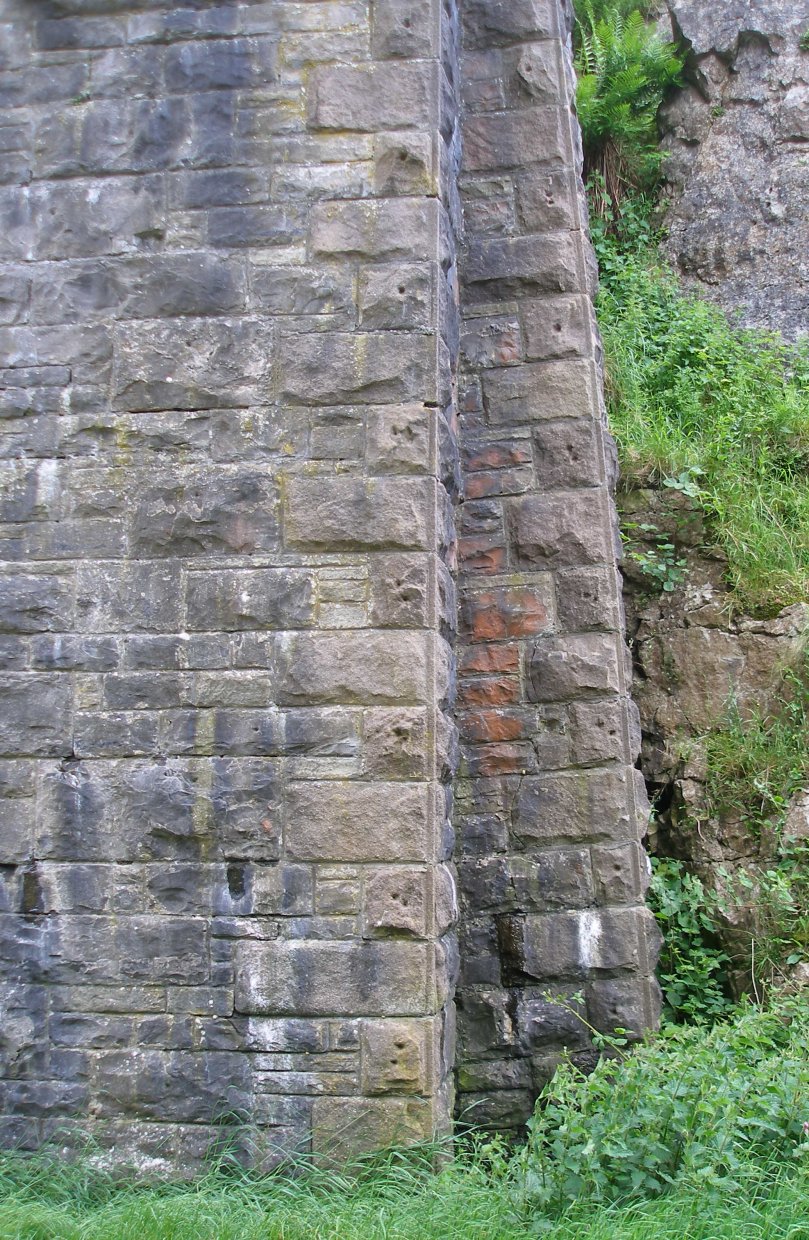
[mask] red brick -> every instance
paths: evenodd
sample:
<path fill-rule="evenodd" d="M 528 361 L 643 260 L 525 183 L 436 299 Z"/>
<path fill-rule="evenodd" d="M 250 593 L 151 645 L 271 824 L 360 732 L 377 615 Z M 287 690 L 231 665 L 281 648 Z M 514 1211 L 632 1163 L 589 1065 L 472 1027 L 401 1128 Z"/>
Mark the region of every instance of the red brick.
<path fill-rule="evenodd" d="M 536 770 L 536 756 L 530 744 L 525 743 L 515 744 L 492 744 L 473 749 L 467 755 L 467 763 L 470 775 L 474 777 L 487 777 L 532 772 Z"/>
<path fill-rule="evenodd" d="M 468 707 L 479 706 L 498 706 L 518 703 L 521 699 L 521 685 L 519 679 L 507 677 L 500 679 L 493 677 L 459 683 L 458 700 L 460 705 Z"/>
<path fill-rule="evenodd" d="M 510 645 L 485 646 L 470 647 L 462 651 L 459 668 L 460 674 L 481 673 L 515 673 L 519 671 L 521 656 L 520 647 L 511 643 Z"/>
<path fill-rule="evenodd" d="M 506 566 L 506 551 L 501 536 L 482 536 L 461 538 L 458 542 L 459 561 L 464 569 L 489 574 L 495 574 L 503 572 Z"/>
<path fill-rule="evenodd" d="M 464 714 L 460 717 L 459 724 L 461 734 L 465 740 L 477 743 L 502 742 L 529 739 L 533 731 L 534 717 L 529 710 L 484 709 Z"/>
<path fill-rule="evenodd" d="M 523 466 L 507 470 L 501 470 L 473 473 L 465 481 L 464 492 L 467 499 L 477 499 L 485 496 L 522 494 L 534 486 L 534 476 L 532 467 Z"/>
<path fill-rule="evenodd" d="M 525 588 L 505 587 L 484 592 L 467 594 L 463 599 L 461 609 L 461 628 L 464 633 L 479 641 L 495 641 L 509 638 L 530 637 L 549 631 L 551 627 L 548 608 L 544 599 L 539 592 Z"/>
<path fill-rule="evenodd" d="M 531 463 L 532 457 L 530 444 L 522 440 L 486 444 L 465 456 L 464 468 L 467 472 L 472 472 L 501 469 L 516 465 Z"/>

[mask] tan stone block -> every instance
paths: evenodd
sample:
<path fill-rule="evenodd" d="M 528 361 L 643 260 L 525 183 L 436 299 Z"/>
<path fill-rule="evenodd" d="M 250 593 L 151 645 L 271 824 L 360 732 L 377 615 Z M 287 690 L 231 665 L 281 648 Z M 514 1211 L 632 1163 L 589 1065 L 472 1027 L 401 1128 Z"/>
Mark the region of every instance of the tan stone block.
<path fill-rule="evenodd" d="M 369 479 L 351 477 L 335 478 L 313 478 L 295 477 L 288 479 L 285 490 L 285 544 L 290 547 L 305 549 L 327 549 L 331 552 L 356 549 L 395 548 L 428 548 L 431 542 L 430 525 L 435 503 L 433 480 L 389 478 Z M 400 433 L 406 437 L 405 421 L 400 424 Z"/>
<path fill-rule="evenodd" d="M 286 634 L 279 644 L 277 701 L 282 705 L 346 704 L 351 705 L 406 705 L 426 703 L 431 692 L 427 682 L 429 635 L 420 633 L 365 631 L 347 631 L 338 633 Z"/>
<path fill-rule="evenodd" d="M 594 332 L 592 304 L 588 296 L 574 294 L 555 297 L 544 297 L 534 301 L 526 301 L 522 307 L 522 321 L 525 345 L 526 358 L 547 359 L 574 357 L 589 357 L 593 354 Z"/>
<path fill-rule="evenodd" d="M 394 933 L 423 937 L 427 932 L 428 907 L 427 874 L 424 869 L 397 868 L 374 872 L 365 879 L 364 906 L 365 933 L 369 937 L 385 936 Z"/>
<path fill-rule="evenodd" d="M 427 727 L 427 711 L 423 708 L 397 709 L 374 708 L 363 712 L 362 738 L 363 774 L 378 779 L 418 779 L 426 777 L 428 770 Z"/>
<path fill-rule="evenodd" d="M 411 1020 L 372 1020 L 363 1022 L 361 1028 L 361 1076 L 363 1092 L 369 1094 L 415 1094 L 427 1092 L 428 1044 L 432 1042 L 433 1021 Z"/>
<path fill-rule="evenodd" d="M 372 411 L 368 416 L 366 457 L 370 471 L 377 473 L 424 473 L 430 468 L 430 411 L 422 405 L 409 405 Z"/>
<path fill-rule="evenodd" d="M 287 857 L 298 860 L 362 862 L 424 861 L 429 854 L 429 784 L 365 783 L 350 781 L 292 782 L 287 789 L 285 841 Z"/>
<path fill-rule="evenodd" d="M 494 425 L 518 425 L 540 419 L 595 416 L 597 411 L 595 396 L 596 388 L 595 375 L 591 364 L 580 360 L 571 359 L 536 363 L 493 370 L 483 376 L 484 401 L 490 422 Z"/>
<path fill-rule="evenodd" d="M 353 1156 L 395 1145 L 399 1146 L 430 1139 L 433 1135 L 435 1120 L 432 1104 L 419 1099 L 339 1098 L 316 1098 L 313 1108 L 312 1139 L 313 1152 L 318 1159 L 337 1166 L 342 1165 Z"/>

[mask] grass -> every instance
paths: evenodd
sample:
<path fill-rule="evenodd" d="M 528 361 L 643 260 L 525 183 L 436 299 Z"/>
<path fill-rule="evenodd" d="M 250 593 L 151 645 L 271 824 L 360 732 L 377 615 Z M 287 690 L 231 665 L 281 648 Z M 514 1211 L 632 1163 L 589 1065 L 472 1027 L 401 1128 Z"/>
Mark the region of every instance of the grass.
<path fill-rule="evenodd" d="M 562 1240 L 756 1240 L 809 1240 L 809 1177 L 804 1170 L 755 1170 L 721 1194 L 708 1196 L 693 1188 L 653 1201 L 624 1206 L 576 1207 L 552 1223 L 539 1214 L 515 1214 L 502 1185 L 479 1163 L 467 1160 L 452 1163 L 435 1177 L 417 1176 L 400 1166 L 368 1182 L 351 1185 L 339 1177 L 329 1183 L 234 1181 L 212 1175 L 189 1187 L 124 1188 L 112 1193 L 95 1185 L 101 1201 L 86 1191 L 71 1194 L 70 1176 L 61 1172 L 61 1193 L 36 1193 L 9 1184 L 8 1166 L 0 1206 L 0 1239 L 5 1240 L 535 1240 L 540 1235 Z"/>
<path fill-rule="evenodd" d="M 541 1235 L 557 1240 L 738 1240 L 809 1240 L 809 1175 L 799 1169 L 789 1175 L 769 1169 L 751 1172 L 726 1192 L 708 1197 L 693 1188 L 655 1201 L 624 1206 L 576 1207 L 552 1223 L 539 1214 L 515 1213 L 502 1186 L 479 1161 L 465 1160 L 450 1164 L 436 1176 L 416 1175 L 402 1165 L 356 1185 L 332 1176 L 329 1183 L 233 1180 L 213 1175 L 185 1187 L 111 1189 L 85 1182 L 83 1191 L 72 1192 L 70 1176 L 62 1170 L 60 1192 L 39 1193 L 8 1183 L 15 1178 L 6 1165 L 0 1208 L 1 1240 L 457 1240 L 534 1240 Z"/>
<path fill-rule="evenodd" d="M 707 516 L 712 534 L 727 558 L 727 580 L 740 608 L 766 616 L 809 596 L 809 348 L 783 342 L 779 337 L 735 328 L 722 311 L 681 291 L 673 274 L 657 258 L 653 235 L 643 216 L 643 205 L 627 203 L 622 240 L 616 240 L 614 227 L 596 225 L 595 238 L 602 278 L 598 308 L 607 364 L 607 394 L 610 424 L 618 444 L 625 487 L 676 480 L 698 499 Z"/>

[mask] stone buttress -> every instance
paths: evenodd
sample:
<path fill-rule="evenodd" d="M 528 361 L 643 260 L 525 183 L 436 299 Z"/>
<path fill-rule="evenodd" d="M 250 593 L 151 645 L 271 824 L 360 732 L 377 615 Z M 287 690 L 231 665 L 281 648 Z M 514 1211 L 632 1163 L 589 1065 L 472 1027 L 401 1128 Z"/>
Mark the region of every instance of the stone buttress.
<path fill-rule="evenodd" d="M 172 6 L 163 0 L 0 0 L 0 475 L 0 1138 L 27 1148 L 76 1130 L 145 1168 L 193 1167 L 223 1148 L 265 1164 L 289 1148 L 341 1154 L 446 1131 L 452 1114 L 457 910 L 451 820 L 453 770 L 464 967 L 459 989 L 461 1102 L 483 1098 L 478 1118 L 511 1125 L 526 1117 L 533 1089 L 562 1045 L 583 1046 L 579 1025 L 542 995 L 584 990 L 594 1024 L 652 1022 L 632 723 L 626 689 L 589 253 L 584 232 L 563 15 L 554 0 L 464 0 L 459 20 L 452 0 L 262 0 Z M 457 269 L 462 195 L 465 220 L 462 282 Z M 467 322 L 458 388 L 459 304 Z"/>

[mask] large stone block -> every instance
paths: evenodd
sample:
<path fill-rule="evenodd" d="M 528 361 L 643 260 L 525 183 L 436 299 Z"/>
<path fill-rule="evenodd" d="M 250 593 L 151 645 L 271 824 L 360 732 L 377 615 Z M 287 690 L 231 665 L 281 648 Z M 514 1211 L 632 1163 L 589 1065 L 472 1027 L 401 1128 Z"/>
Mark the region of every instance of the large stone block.
<path fill-rule="evenodd" d="M 370 784 L 351 781 L 294 782 L 287 787 L 286 804 L 285 845 L 289 856 L 298 860 L 356 862 L 394 862 L 427 860 L 431 846 L 429 834 L 430 819 L 429 788 L 428 784 L 408 784 L 377 782 Z"/>
<path fill-rule="evenodd" d="M 392 1098 L 318 1098 L 314 1103 L 312 1133 L 313 1151 L 319 1160 L 339 1166 L 357 1154 L 381 1149 L 391 1145 L 403 1145 L 431 1139 L 435 1134 L 435 1119 L 433 1107 L 425 1100 Z"/>
<path fill-rule="evenodd" d="M 379 942 L 317 942 L 301 940 L 277 940 L 271 943 L 240 942 L 235 949 L 237 1012 L 253 1015 L 327 1016 L 422 1015 L 429 1013 L 433 990 L 431 961 L 432 949 L 426 944 L 395 941 Z"/>
<path fill-rule="evenodd" d="M 424 62 L 398 65 L 344 66 L 317 67 L 311 75 L 309 86 L 309 119 L 312 126 L 318 129 L 367 132 L 373 133 L 383 129 L 430 128 L 434 122 L 438 91 L 438 72 L 435 63 Z"/>
<path fill-rule="evenodd" d="M 375 631 L 341 633 L 293 634 L 284 638 L 280 649 L 278 671 L 278 699 L 281 704 L 416 705 L 428 702 L 429 693 L 427 660 L 429 639 L 426 635 Z"/>
<path fill-rule="evenodd" d="M 364 1093 L 371 1095 L 403 1095 L 428 1093 L 431 1084 L 427 1075 L 429 1069 L 434 1067 L 431 1060 L 435 1039 L 441 1033 L 436 1020 L 390 1020 L 364 1020 L 361 1025 L 362 1086 Z"/>
<path fill-rule="evenodd" d="M 533 429 L 534 464 L 537 481 L 541 489 L 549 490 L 596 486 L 603 481 L 604 467 L 596 422 L 588 418 L 565 419 L 542 422 Z"/>
<path fill-rule="evenodd" d="M 116 329 L 115 340 L 116 371 L 113 392 L 113 408 L 131 411 L 244 407 L 269 400 L 274 347 L 272 326 L 265 321 L 245 319 L 235 320 L 181 319 L 135 322 Z"/>
<path fill-rule="evenodd" d="M 437 257 L 438 239 L 438 204 L 433 200 L 422 198 L 395 198 L 369 201 L 332 201 L 316 204 L 311 211 L 310 241 L 313 254 L 320 257 L 335 258 L 353 257 L 368 260 L 389 262 L 393 260 L 426 261 Z"/>
<path fill-rule="evenodd" d="M 47 575 L 19 575 L 15 573 L 0 577 L 0 631 L 32 634 L 72 627 L 73 593 L 73 584 L 70 577 L 53 574 Z"/>
<path fill-rule="evenodd" d="M 239 570 L 214 570 L 189 573 L 186 597 L 186 627 L 193 631 L 230 632 L 243 630 L 292 629 L 311 626 L 314 614 L 314 589 L 311 573 L 299 570 L 266 568 Z"/>
<path fill-rule="evenodd" d="M 364 935 L 369 938 L 411 937 L 422 938 L 427 935 L 429 927 L 429 891 L 427 870 L 412 867 L 397 866 L 368 873 L 364 881 Z"/>
<path fill-rule="evenodd" d="M 646 824 L 637 820 L 632 791 L 632 770 L 624 767 L 618 767 L 577 772 L 551 773 L 523 778 L 512 812 L 511 835 L 520 847 L 532 847 L 539 841 L 544 844 L 611 841 L 627 842 L 639 839 Z"/>
<path fill-rule="evenodd" d="M 568 295 L 525 302 L 521 308 L 526 358 L 544 360 L 592 356 L 594 345 L 593 309 L 589 298 L 578 295 Z"/>
<path fill-rule="evenodd" d="M 487 48 L 493 45 L 556 37 L 560 34 L 558 8 L 554 0 L 470 0 L 464 11 L 464 37 L 470 46 Z"/>
<path fill-rule="evenodd" d="M 62 756 L 70 754 L 72 747 L 73 688 L 69 676 L 41 674 L 25 675 L 7 674 L 0 688 L 0 753 L 10 755 Z"/>
<path fill-rule="evenodd" d="M 586 362 L 572 360 L 561 360 L 486 371 L 483 377 L 483 392 L 488 421 L 494 425 L 520 426 L 541 419 L 577 418 L 596 415 L 594 370 Z"/>
<path fill-rule="evenodd" d="M 601 490 L 531 494 L 510 500 L 507 509 L 508 525 L 515 566 L 522 569 L 544 570 L 582 566 L 610 562 L 615 555 L 607 493 Z"/>
<path fill-rule="evenodd" d="M 504 238 L 483 238 L 470 245 L 464 275 L 472 296 L 483 296 L 493 300 L 540 293 L 569 293 L 577 290 L 581 284 L 576 247 L 569 231 L 555 234 Z M 470 286 L 481 286 L 479 292 Z"/>
<path fill-rule="evenodd" d="M 141 478 L 130 526 L 130 546 L 133 554 L 144 559 L 219 554 L 250 554 L 275 550 L 278 543 L 277 486 L 264 470 L 243 468 L 226 470 L 219 465 L 200 468 L 153 471 Z"/>
<path fill-rule="evenodd" d="M 387 404 L 411 401 L 430 403 L 436 399 L 437 344 L 433 337 L 409 333 L 335 333 L 309 334 L 285 340 L 280 347 L 281 397 L 292 405 Z"/>
<path fill-rule="evenodd" d="M 526 660 L 529 700 L 543 702 L 553 702 L 584 698 L 597 698 L 618 693 L 621 688 L 620 665 L 625 656 L 623 646 L 616 635 L 586 634 L 542 638 L 533 644 Z"/>
<path fill-rule="evenodd" d="M 524 109 L 516 112 L 478 114 L 467 119 L 464 126 L 463 167 L 466 172 L 491 172 L 521 168 L 527 163 L 563 164 L 572 162 L 567 118 L 561 108 L 544 106 Z"/>
<path fill-rule="evenodd" d="M 430 524 L 436 503 L 434 483 L 428 480 L 291 477 L 285 485 L 286 505 L 284 531 L 286 546 L 301 549 L 339 551 L 359 549 L 427 549 L 430 545 Z"/>
<path fill-rule="evenodd" d="M 372 50 L 375 58 L 391 57 L 413 59 L 429 57 L 435 53 L 439 21 L 438 6 L 435 0 L 375 0 L 372 17 Z"/>

